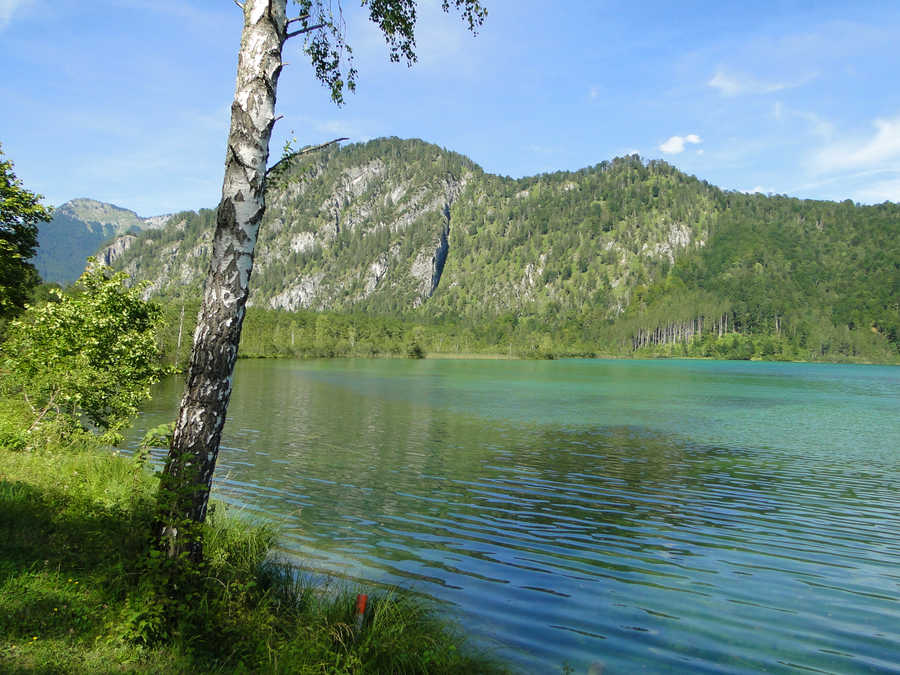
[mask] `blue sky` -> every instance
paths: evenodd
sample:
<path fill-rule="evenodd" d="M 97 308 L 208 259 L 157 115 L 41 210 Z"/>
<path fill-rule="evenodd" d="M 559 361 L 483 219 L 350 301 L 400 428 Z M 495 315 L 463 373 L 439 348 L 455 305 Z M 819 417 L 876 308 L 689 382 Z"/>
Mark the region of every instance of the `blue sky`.
<path fill-rule="evenodd" d="M 868 203 L 900 200 L 900 2 L 708 2 L 606 1 L 546 3 L 527 0 L 485 0 L 490 15 L 477 37 L 472 37 L 455 15 L 443 15 L 438 0 L 420 1 L 419 62 L 412 67 L 389 63 L 383 40 L 354 0 L 343 7 L 359 74 L 359 91 L 338 109 L 313 77 L 299 43 L 285 46 L 286 68 L 279 83 L 277 124 L 271 154 L 275 160 L 291 131 L 302 145 L 345 135 L 358 142 L 381 136 L 418 137 L 467 155 L 489 171 L 516 177 L 560 169 L 575 170 L 627 152 L 662 159 L 719 187 Z M 218 200 L 241 25 L 240 10 L 229 0 L 0 0 L 0 142 L 24 183 L 55 206 L 74 197 L 90 197 L 124 206 L 145 215 L 214 206 Z"/>

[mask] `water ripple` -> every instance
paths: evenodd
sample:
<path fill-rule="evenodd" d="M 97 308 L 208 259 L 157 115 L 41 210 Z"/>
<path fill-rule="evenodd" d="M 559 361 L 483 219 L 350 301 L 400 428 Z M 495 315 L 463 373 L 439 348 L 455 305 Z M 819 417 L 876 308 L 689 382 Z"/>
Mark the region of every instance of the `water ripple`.
<path fill-rule="evenodd" d="M 581 672 L 603 666 L 603 672 L 900 672 L 900 457 L 900 379 L 899 370 L 762 364 L 576 362 L 504 364 L 373 362 L 298 364 L 242 362 L 239 369 L 215 487 L 218 498 L 281 525 L 283 550 L 311 567 L 362 583 L 407 586 L 438 599 L 474 635 L 528 672 L 558 672 L 564 662 Z M 179 391 L 168 383 L 142 421 L 144 429 L 171 418 Z"/>

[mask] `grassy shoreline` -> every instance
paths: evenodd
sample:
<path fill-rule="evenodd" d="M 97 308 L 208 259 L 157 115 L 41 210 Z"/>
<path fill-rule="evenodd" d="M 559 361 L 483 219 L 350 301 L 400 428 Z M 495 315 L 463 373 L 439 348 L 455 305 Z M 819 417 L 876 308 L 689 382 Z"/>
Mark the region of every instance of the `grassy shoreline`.
<path fill-rule="evenodd" d="M 206 563 L 200 568 L 174 572 L 152 555 L 149 537 L 157 479 L 132 459 L 113 453 L 83 436 L 68 443 L 50 442 L 36 448 L 14 450 L 0 446 L 0 671 L 16 673 L 122 673 L 245 672 L 288 673 L 432 673 L 509 672 L 505 666 L 468 646 L 462 634 L 422 601 L 403 591 L 372 592 L 362 628 L 358 629 L 354 603 L 358 590 L 337 582 L 312 586 L 297 569 L 272 559 L 270 552 L 277 534 L 267 525 L 253 525 L 229 516 L 219 504 L 210 517 L 204 533 Z"/>

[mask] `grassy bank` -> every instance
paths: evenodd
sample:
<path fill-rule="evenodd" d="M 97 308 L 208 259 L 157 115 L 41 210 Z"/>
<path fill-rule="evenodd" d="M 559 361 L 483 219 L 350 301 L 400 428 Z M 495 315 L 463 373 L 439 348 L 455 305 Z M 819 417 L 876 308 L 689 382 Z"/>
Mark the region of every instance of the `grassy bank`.
<path fill-rule="evenodd" d="M 7 416 L 0 432 L 0 500 L 0 671 L 17 673 L 121 673 L 247 672 L 316 673 L 446 673 L 505 672 L 502 666 L 466 648 L 460 634 L 441 620 L 423 603 L 402 593 L 382 593 L 371 596 L 363 627 L 357 631 L 354 602 L 357 590 L 334 583 L 327 587 L 305 583 L 297 570 L 268 559 L 275 533 L 264 526 L 249 526 L 216 508 L 205 531 L 205 565 L 176 571 L 150 553 L 149 535 L 156 478 L 130 458 L 113 455 L 88 438 L 51 439 L 24 449 L 15 434 L 1 435 L 11 424 Z"/>

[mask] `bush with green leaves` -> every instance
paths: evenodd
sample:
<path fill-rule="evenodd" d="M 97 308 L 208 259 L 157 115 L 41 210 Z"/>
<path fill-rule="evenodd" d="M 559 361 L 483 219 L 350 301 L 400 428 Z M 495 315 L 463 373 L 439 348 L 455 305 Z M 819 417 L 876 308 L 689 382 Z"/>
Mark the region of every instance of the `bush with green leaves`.
<path fill-rule="evenodd" d="M 45 424 L 61 425 L 73 429 L 94 427 L 113 439 L 149 396 L 151 386 L 165 371 L 159 364 L 156 336 L 162 317 L 160 306 L 142 299 L 142 287 L 127 287 L 127 274 L 112 272 L 109 268 L 92 265 L 78 281 L 74 293 L 66 295 L 54 290 L 55 300 L 28 309 L 20 318 L 12 322 L 3 349 L 9 387 L 24 398 L 33 414 L 29 431 Z"/>
<path fill-rule="evenodd" d="M 3 159 L 2 147 L 0 147 L 0 322 L 22 310 L 32 288 L 40 281 L 34 266 L 29 260 L 34 257 L 37 246 L 38 229 L 37 223 L 51 220 L 51 210 L 40 204 L 42 196 L 25 189 L 13 170 L 13 162 Z"/>

